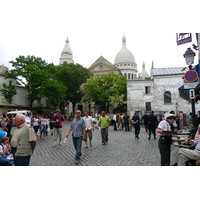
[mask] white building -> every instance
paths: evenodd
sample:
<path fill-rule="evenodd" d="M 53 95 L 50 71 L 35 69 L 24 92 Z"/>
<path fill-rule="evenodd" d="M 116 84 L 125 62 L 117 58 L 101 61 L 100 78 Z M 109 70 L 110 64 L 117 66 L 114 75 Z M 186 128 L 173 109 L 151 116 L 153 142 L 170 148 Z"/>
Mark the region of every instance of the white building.
<path fill-rule="evenodd" d="M 151 80 L 138 80 L 128 81 L 127 86 L 127 110 L 132 116 L 135 111 L 139 111 L 143 113 L 145 111 L 149 111 L 153 110 L 156 114 L 160 113 L 164 113 L 173 110 L 177 113 L 182 111 L 183 113 L 188 114 L 191 112 L 191 103 L 189 97 L 186 101 L 184 98 L 180 97 L 180 93 L 178 89 L 183 85 L 183 75 L 188 69 L 182 71 L 183 67 L 178 67 L 174 68 L 151 68 Z M 199 103 L 196 103 L 196 112 L 200 111 L 200 107 Z"/>

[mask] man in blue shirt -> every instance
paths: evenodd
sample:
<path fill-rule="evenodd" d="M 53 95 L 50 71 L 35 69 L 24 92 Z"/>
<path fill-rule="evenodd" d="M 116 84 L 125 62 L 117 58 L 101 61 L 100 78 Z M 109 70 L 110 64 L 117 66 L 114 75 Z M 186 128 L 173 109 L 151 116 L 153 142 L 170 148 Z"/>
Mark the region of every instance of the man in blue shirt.
<path fill-rule="evenodd" d="M 70 127 L 66 135 L 67 138 L 72 130 L 73 141 L 74 147 L 76 151 L 75 162 L 75 164 L 78 164 L 80 161 L 80 157 L 82 154 L 81 152 L 82 140 L 85 140 L 85 128 L 86 128 L 84 119 L 81 116 L 81 112 L 82 111 L 78 110 L 76 112 L 76 117 L 75 117 L 70 125 Z"/>
<path fill-rule="evenodd" d="M 138 113 L 139 114 L 137 111 L 132 118 L 132 122 L 134 126 L 135 130 L 135 138 L 138 138 L 139 140 L 140 126 L 140 121 Z"/>

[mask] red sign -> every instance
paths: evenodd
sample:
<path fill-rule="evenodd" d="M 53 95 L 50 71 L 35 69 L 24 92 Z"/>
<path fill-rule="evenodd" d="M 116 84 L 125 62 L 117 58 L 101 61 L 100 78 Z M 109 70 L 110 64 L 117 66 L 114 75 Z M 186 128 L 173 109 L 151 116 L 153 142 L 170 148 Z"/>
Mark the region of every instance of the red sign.
<path fill-rule="evenodd" d="M 184 79 L 189 82 L 194 82 L 198 77 L 198 73 L 197 72 L 193 70 L 190 70 L 186 72 L 184 76 Z"/>

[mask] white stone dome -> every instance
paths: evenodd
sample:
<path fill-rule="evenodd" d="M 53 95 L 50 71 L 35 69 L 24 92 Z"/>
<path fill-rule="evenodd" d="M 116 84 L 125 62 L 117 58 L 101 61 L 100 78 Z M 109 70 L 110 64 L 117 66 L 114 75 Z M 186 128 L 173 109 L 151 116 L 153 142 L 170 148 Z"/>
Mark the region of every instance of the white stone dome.
<path fill-rule="evenodd" d="M 145 68 L 145 64 L 143 60 L 142 68 L 143 68 L 142 72 L 138 74 L 139 78 L 146 79 L 144 78 L 149 77 L 149 75 Z"/>
<path fill-rule="evenodd" d="M 114 64 L 117 65 L 115 64 L 126 63 L 135 63 L 135 59 L 132 53 L 130 53 L 132 52 L 128 50 L 126 46 L 123 46 L 122 48 L 117 54 L 115 58 Z"/>
<path fill-rule="evenodd" d="M 139 77 L 141 78 L 145 78 L 150 76 L 149 75 L 147 71 L 145 70 L 146 71 L 141 71 L 143 72 L 139 73 Z"/>
<path fill-rule="evenodd" d="M 127 49 L 129 48 L 126 47 L 126 40 L 125 36 L 123 36 L 122 43 L 123 44 L 121 49 L 117 54 L 114 61 L 114 65 L 117 66 L 119 64 L 126 63 L 133 64 L 133 66 L 137 66 L 135 60 L 135 59 L 131 51 Z"/>

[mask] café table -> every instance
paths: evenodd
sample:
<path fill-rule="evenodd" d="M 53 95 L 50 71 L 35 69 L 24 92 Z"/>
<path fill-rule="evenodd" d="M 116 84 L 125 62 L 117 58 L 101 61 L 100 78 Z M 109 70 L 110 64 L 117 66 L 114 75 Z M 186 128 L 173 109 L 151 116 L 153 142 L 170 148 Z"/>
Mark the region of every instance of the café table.
<path fill-rule="evenodd" d="M 175 142 L 174 145 L 181 148 L 191 148 L 191 149 L 195 147 L 195 145 L 193 144 L 181 144 L 177 142 Z"/>
<path fill-rule="evenodd" d="M 176 138 L 177 137 L 172 137 L 172 140 L 175 141 L 183 141 L 188 140 L 189 135 L 179 135 L 180 137 L 180 139 Z"/>
<path fill-rule="evenodd" d="M 179 131 L 175 134 L 180 135 L 187 135 L 191 133 L 188 131 Z"/>

